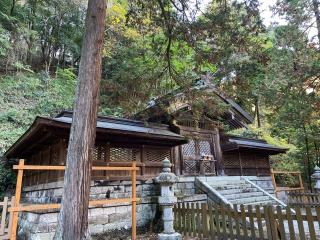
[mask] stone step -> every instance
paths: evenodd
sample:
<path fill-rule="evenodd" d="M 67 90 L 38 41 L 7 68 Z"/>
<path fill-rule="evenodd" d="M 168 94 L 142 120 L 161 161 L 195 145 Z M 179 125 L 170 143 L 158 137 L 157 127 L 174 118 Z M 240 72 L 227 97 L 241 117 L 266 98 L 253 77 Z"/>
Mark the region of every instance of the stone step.
<path fill-rule="evenodd" d="M 256 197 L 252 197 L 240 198 L 232 200 L 230 200 L 231 203 L 240 204 L 249 204 L 249 203 L 254 205 L 259 202 L 268 201 L 272 201 L 272 199 L 268 196 L 258 196 Z"/>
<path fill-rule="evenodd" d="M 232 185 L 247 184 L 246 182 L 242 180 L 236 181 L 221 181 L 223 180 L 217 181 L 211 180 L 206 182 L 210 185 L 222 186 L 225 185 Z"/>
<path fill-rule="evenodd" d="M 248 198 L 253 198 L 261 196 L 264 196 L 264 193 L 262 192 L 257 191 L 255 192 L 249 192 L 234 194 L 225 195 L 225 194 L 223 195 L 226 199 L 230 201 L 232 200 Z"/>
<path fill-rule="evenodd" d="M 251 192 L 255 192 L 259 191 L 255 188 L 249 188 L 245 189 L 241 188 L 235 188 L 231 189 L 219 190 L 219 193 L 225 196 L 233 194 L 247 193 Z"/>
<path fill-rule="evenodd" d="M 217 190 L 217 191 L 231 189 L 248 189 L 253 188 L 253 186 L 249 184 L 231 184 L 229 185 L 224 185 L 220 186 L 214 185 L 209 185 L 211 186 Z"/>
<path fill-rule="evenodd" d="M 279 205 L 277 204 L 276 203 L 276 202 L 272 200 L 265 200 L 267 201 L 252 202 L 245 203 L 242 205 L 251 205 L 255 206 L 258 205 L 262 207 L 268 205 Z"/>
<path fill-rule="evenodd" d="M 195 194 L 191 196 L 178 197 L 178 202 L 207 202 L 207 195 L 205 194 Z"/>

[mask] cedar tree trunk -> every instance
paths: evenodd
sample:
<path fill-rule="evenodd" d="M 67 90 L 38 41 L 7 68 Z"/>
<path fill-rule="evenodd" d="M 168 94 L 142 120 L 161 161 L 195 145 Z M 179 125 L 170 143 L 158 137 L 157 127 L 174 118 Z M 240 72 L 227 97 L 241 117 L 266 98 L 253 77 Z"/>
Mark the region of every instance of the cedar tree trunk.
<path fill-rule="evenodd" d="M 315 14 L 317 29 L 318 42 L 320 43 L 320 19 L 319 4 L 319 0 L 312 0 L 314 13 Z"/>
<path fill-rule="evenodd" d="M 85 23 L 85 34 L 84 34 L 78 78 L 78 83 L 72 123 L 68 148 L 62 202 L 59 218 L 59 225 L 55 235 L 55 239 L 71 240 L 72 239 L 76 240 L 89 239 L 90 237 L 88 230 L 88 208 L 90 191 L 91 171 L 92 163 L 91 156 L 91 152 L 94 145 L 96 133 L 96 123 L 99 95 L 99 88 L 101 76 L 101 56 L 103 45 L 105 22 L 106 0 L 89 0 L 88 5 Z"/>

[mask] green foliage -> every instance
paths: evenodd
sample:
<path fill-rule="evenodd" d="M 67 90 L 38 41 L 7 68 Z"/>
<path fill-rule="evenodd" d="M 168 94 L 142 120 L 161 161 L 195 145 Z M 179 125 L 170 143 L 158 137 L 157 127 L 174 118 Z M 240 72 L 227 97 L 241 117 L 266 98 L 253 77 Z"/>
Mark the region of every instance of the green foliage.
<path fill-rule="evenodd" d="M 1 200 L 4 196 L 5 191 L 6 191 L 10 189 L 11 191 L 15 183 L 15 178 L 16 180 L 15 174 L 12 172 L 11 167 L 6 164 L 0 158 L 0 198 Z"/>
<path fill-rule="evenodd" d="M 266 139 L 269 143 L 291 149 L 289 153 L 271 158 L 274 168 L 286 170 L 307 170 L 306 161 L 312 166 L 320 163 L 320 110 L 319 78 L 320 64 L 319 46 L 314 43 L 315 35 L 311 40 L 307 35 L 315 14 L 313 0 L 294 1 L 278 0 L 273 9 L 287 19 L 287 24 L 266 29 L 261 22 L 258 0 L 211 1 L 205 11 L 199 12 L 196 6 L 192 5 L 194 1 L 143 0 L 116 0 L 107 8 L 105 43 L 103 54 L 103 77 L 101 85 L 100 113 L 108 115 L 125 116 L 143 109 L 151 98 L 160 96 L 179 88 L 188 89 L 193 82 L 204 75 L 208 76 L 215 85 L 253 115 L 263 124 L 261 128 L 251 127 L 248 131 L 238 130 L 235 134 L 249 137 Z M 24 4 L 17 3 L 13 6 L 11 0 L 0 0 L 0 155 L 30 126 L 36 115 L 52 116 L 64 109 L 71 109 L 73 105 L 84 22 L 85 5 L 80 1 L 44 0 L 29 0 Z M 211 96 L 197 95 L 189 97 L 194 109 L 205 109 L 209 115 L 215 115 L 227 109 Z M 1 177 L 0 186 L 12 177 Z"/>
<path fill-rule="evenodd" d="M 51 116 L 59 112 L 63 109 L 70 109 L 72 108 L 75 91 L 76 79 L 72 70 L 68 69 L 59 69 L 56 74 L 56 78 L 52 78 L 48 81 L 44 80 L 41 74 L 18 74 L 10 76 L 8 75 L 0 78 L 0 100 L 1 104 L 0 109 L 0 153 L 2 153 L 20 137 L 33 121 L 36 115 Z"/>

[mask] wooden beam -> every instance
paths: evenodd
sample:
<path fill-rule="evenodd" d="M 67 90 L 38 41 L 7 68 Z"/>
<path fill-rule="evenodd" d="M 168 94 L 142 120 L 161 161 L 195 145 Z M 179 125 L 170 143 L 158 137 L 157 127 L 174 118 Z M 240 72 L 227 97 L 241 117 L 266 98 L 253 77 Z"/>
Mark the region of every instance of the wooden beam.
<path fill-rule="evenodd" d="M 214 154 L 217 161 L 216 163 L 217 165 L 217 169 L 218 175 L 225 175 L 224 170 L 224 165 L 222 152 L 220 142 L 220 138 L 219 129 L 217 128 L 215 128 L 213 135 L 213 142 L 215 147 L 214 148 Z"/>
<path fill-rule="evenodd" d="M 56 170 L 60 171 L 61 170 L 65 170 L 65 166 L 54 166 L 28 165 L 22 165 L 18 164 L 20 165 L 15 165 L 14 164 L 13 169 L 18 170 Z M 120 167 L 102 166 L 93 166 L 92 169 L 94 172 L 95 170 L 99 171 L 103 170 L 108 171 L 131 171 L 133 170 L 138 171 L 139 169 L 139 167 Z"/>
<path fill-rule="evenodd" d="M 28 205 L 15 207 L 11 207 L 8 209 L 10 213 L 11 212 L 28 212 L 33 211 L 46 210 L 59 209 L 61 206 L 61 204 L 31 204 L 33 205 Z M 109 199 L 93 200 L 89 201 L 89 207 L 95 207 L 101 205 L 109 204 L 122 203 L 129 203 L 133 201 L 140 201 L 140 198 L 118 198 L 116 199 Z"/>

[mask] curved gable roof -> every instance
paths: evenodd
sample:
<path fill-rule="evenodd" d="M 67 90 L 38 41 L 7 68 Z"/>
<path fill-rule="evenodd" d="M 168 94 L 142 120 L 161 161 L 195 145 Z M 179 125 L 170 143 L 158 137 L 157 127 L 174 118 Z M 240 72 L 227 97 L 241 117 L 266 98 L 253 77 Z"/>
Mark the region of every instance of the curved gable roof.
<path fill-rule="evenodd" d="M 201 80 L 199 80 L 194 86 L 189 89 L 178 89 L 156 99 L 151 100 L 148 107 L 132 116 L 135 119 L 140 119 L 151 121 L 157 116 L 164 114 L 163 106 L 167 107 L 174 103 L 175 100 L 180 99 L 184 96 L 186 91 L 193 91 L 199 90 L 214 94 L 216 96 L 225 104 L 231 108 L 222 115 L 223 119 L 225 123 L 229 125 L 231 129 L 240 128 L 244 127 L 247 128 L 247 124 L 253 123 L 254 118 L 239 105 L 229 98 L 223 93 L 216 88 L 212 83 Z M 187 103 L 180 102 L 178 107 L 176 111 L 185 108 L 191 109 L 190 108 Z"/>

